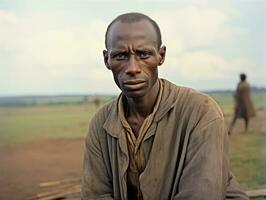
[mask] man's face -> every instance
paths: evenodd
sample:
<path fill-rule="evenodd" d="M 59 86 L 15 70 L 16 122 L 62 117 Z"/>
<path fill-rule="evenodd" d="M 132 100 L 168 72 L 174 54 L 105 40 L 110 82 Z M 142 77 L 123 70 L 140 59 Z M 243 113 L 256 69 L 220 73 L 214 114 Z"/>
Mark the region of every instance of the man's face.
<path fill-rule="evenodd" d="M 108 69 L 112 70 L 114 79 L 117 85 L 122 91 L 122 93 L 128 97 L 136 98 L 144 96 L 149 93 L 152 87 L 156 82 L 158 78 L 158 71 L 157 66 L 162 64 L 164 62 L 165 54 L 165 47 L 158 49 L 157 36 L 153 26 L 149 21 L 145 20 L 140 20 L 142 21 L 131 23 L 115 22 L 110 29 L 107 38 L 107 45 L 108 50 L 104 52 L 105 63 Z"/>

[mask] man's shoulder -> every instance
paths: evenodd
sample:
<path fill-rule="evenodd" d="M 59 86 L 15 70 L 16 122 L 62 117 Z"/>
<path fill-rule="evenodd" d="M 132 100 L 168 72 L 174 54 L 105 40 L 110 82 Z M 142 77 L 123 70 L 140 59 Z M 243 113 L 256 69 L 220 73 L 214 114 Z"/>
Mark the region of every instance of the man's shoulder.
<path fill-rule="evenodd" d="M 108 102 L 99 108 L 96 112 L 92 117 L 90 121 L 90 124 L 94 123 L 99 124 L 103 124 L 106 120 L 108 117 L 110 113 L 117 105 L 117 98 L 114 99 Z"/>
<path fill-rule="evenodd" d="M 167 86 L 169 92 L 174 92 L 175 94 L 177 99 L 181 99 L 185 102 L 195 104 L 193 103 L 197 102 L 197 104 L 201 102 L 210 101 L 215 103 L 215 101 L 207 94 L 195 89 L 189 87 L 177 85 L 167 80 L 163 79 L 163 80 Z"/>
<path fill-rule="evenodd" d="M 179 86 L 166 80 L 164 80 L 168 88 L 169 92 L 174 92 L 175 94 L 175 100 L 176 98 L 175 106 L 179 109 L 181 109 L 189 113 L 191 112 L 191 113 L 195 111 L 196 110 L 202 113 L 211 112 L 214 114 L 218 117 L 223 117 L 222 111 L 221 110 L 219 106 L 213 98 L 207 94 L 192 88 L 187 87 L 183 86 Z"/>

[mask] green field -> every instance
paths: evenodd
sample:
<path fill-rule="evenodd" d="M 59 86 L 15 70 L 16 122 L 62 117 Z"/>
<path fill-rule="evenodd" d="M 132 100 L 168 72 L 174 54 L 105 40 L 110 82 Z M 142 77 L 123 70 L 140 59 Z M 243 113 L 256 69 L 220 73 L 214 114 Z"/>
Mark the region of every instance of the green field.
<path fill-rule="evenodd" d="M 233 99 L 233 94 L 228 92 L 229 93 L 210 93 L 210 97 L 211 96 L 215 99 L 222 109 L 225 114 L 232 114 L 233 112 L 233 108 L 234 104 Z M 257 93 L 253 93 L 252 98 L 256 110 L 260 110 L 261 109 L 266 108 L 266 93 L 262 92 L 255 92 Z"/>
<path fill-rule="evenodd" d="M 84 137 L 87 127 L 89 120 L 96 110 L 96 106 L 89 104 L 62 104 L 58 105 L 43 105 L 33 106 L 11 107 L 0 107 L 0 145 L 13 144 L 32 141 L 37 140 L 49 139 L 54 138 L 67 138 Z"/>
<path fill-rule="evenodd" d="M 0 106 L 0 146 L 11 145 L 39 140 L 59 138 L 72 138 L 83 137 L 85 136 L 88 123 L 91 117 L 96 112 L 96 106 L 88 102 L 84 102 L 82 103 L 52 104 L 42 104 L 22 106 L 12 106 L 6 107 Z M 232 170 L 241 184 L 243 188 L 247 189 L 260 188 L 266 187 L 266 138 L 264 133 L 264 135 L 258 132 L 250 132 L 243 134 L 237 134 L 232 136 L 230 140 L 230 152 L 231 166 Z M 231 93 L 221 94 L 217 94 L 211 94 L 212 97 L 219 103 L 228 119 L 230 118 L 233 110 L 233 101 Z M 266 108 L 266 93 L 257 93 L 253 95 L 253 99 L 256 109 L 259 110 Z"/>
<path fill-rule="evenodd" d="M 260 188 L 266 188 L 266 134 L 262 135 L 262 134 L 250 131 L 243 134 L 237 134 L 230 137 L 230 162 L 231 168 L 233 172 L 237 179 L 245 189 Z"/>
<path fill-rule="evenodd" d="M 235 134 L 230 137 L 230 163 L 232 171 L 243 188 L 247 190 L 261 188 L 266 188 L 266 133 L 262 134 L 261 132 L 251 131 L 247 132 L 244 132 L 240 134 Z M 233 107 L 234 103 L 233 101 L 232 94 L 228 93 L 224 94 L 217 94 L 209 94 L 218 102 L 224 113 L 227 120 L 231 119 L 233 112 Z M 262 110 L 266 108 L 266 93 L 253 93 L 252 98 L 254 106 L 257 111 Z"/>

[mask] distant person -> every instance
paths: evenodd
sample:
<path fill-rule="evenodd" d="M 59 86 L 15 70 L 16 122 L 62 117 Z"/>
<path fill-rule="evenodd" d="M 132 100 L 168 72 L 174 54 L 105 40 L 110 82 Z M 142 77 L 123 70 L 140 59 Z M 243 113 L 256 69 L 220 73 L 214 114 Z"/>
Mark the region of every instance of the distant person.
<path fill-rule="evenodd" d="M 101 101 L 100 97 L 96 96 L 93 100 L 93 102 L 96 108 L 99 108 Z"/>
<path fill-rule="evenodd" d="M 106 67 L 113 72 L 114 81 L 122 92 L 116 99 L 102 107 L 91 120 L 86 139 L 84 161 L 84 173 L 82 183 L 82 200 L 191 200 L 248 200 L 246 194 L 240 190 L 238 185 L 229 168 L 228 149 L 228 134 L 223 115 L 215 101 L 208 96 L 193 89 L 179 86 L 158 77 L 158 67 L 164 63 L 167 48 L 162 44 L 160 29 L 155 21 L 143 14 L 137 13 L 128 13 L 119 16 L 110 23 L 106 31 L 105 38 L 106 50 L 102 51 Z"/>
<path fill-rule="evenodd" d="M 240 73 L 240 81 L 237 86 L 237 88 L 234 94 L 235 105 L 234 110 L 234 114 L 229 130 L 229 134 L 231 133 L 237 119 L 239 118 L 243 118 L 245 122 L 245 131 L 249 130 L 248 129 L 249 122 L 249 118 L 255 116 L 255 112 L 252 101 L 251 102 L 250 91 L 250 86 L 248 82 L 246 80 L 247 77 L 246 74 L 242 73 L 241 75 Z"/>

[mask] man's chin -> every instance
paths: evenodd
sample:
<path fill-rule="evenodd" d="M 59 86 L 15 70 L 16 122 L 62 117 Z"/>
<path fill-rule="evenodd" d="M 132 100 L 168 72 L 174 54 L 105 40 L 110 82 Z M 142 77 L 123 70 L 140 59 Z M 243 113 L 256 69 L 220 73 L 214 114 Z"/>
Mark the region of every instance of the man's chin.
<path fill-rule="evenodd" d="M 124 95 L 128 98 L 130 98 L 137 99 L 145 96 L 145 92 L 140 90 L 136 91 L 122 91 L 123 95 Z"/>

